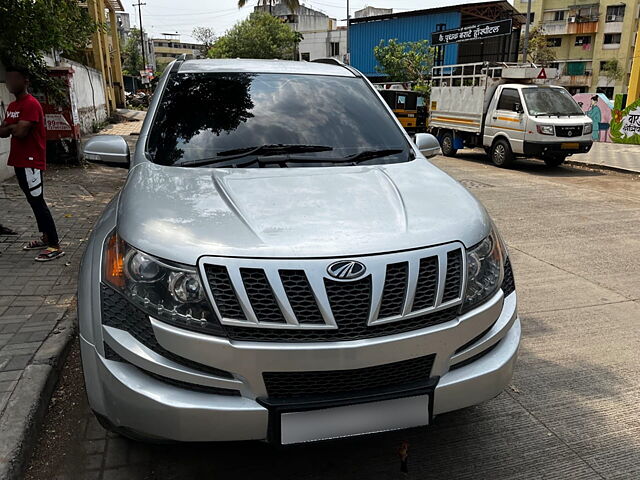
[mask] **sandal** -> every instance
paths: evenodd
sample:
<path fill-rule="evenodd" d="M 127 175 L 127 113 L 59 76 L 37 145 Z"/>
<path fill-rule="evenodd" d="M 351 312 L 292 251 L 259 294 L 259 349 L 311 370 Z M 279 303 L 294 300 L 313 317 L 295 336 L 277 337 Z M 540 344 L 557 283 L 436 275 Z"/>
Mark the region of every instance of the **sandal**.
<path fill-rule="evenodd" d="M 40 262 L 44 262 L 53 260 L 61 257 L 65 255 L 65 252 L 59 248 L 49 247 L 44 250 L 36 257 L 35 256 L 35 261 Z"/>
<path fill-rule="evenodd" d="M 40 250 L 48 247 L 48 246 L 44 241 L 40 239 L 41 240 L 36 240 L 30 241 L 27 245 L 23 246 L 23 250 L 27 251 L 32 250 Z"/>

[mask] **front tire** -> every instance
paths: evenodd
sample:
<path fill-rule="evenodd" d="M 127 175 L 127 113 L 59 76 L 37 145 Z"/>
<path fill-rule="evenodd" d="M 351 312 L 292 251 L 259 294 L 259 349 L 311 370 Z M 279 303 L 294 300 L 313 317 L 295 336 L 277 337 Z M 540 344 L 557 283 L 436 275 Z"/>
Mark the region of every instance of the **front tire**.
<path fill-rule="evenodd" d="M 543 159 L 546 165 L 550 167 L 557 167 L 561 165 L 566 159 L 566 155 L 556 155 L 554 156 L 550 156 Z"/>
<path fill-rule="evenodd" d="M 509 142 L 503 139 L 497 139 L 494 143 L 491 149 L 491 159 L 494 164 L 499 167 L 503 168 L 507 168 L 511 166 L 514 162 L 515 158 L 511 149 Z"/>
<path fill-rule="evenodd" d="M 441 145 L 441 149 L 444 156 L 452 157 L 456 155 L 457 151 L 454 147 L 454 139 L 452 133 L 447 132 L 442 136 Z"/>

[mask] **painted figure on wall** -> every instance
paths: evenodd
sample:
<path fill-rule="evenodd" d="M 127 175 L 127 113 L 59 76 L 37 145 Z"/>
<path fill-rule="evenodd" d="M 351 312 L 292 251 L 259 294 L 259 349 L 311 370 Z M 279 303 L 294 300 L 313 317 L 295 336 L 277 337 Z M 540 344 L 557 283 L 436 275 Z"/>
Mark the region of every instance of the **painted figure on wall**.
<path fill-rule="evenodd" d="M 591 119 L 593 124 L 592 137 L 593 141 L 598 142 L 611 142 L 609 132 L 611 120 L 611 110 L 612 106 L 606 97 L 601 94 L 580 93 L 573 96 L 587 116 Z"/>

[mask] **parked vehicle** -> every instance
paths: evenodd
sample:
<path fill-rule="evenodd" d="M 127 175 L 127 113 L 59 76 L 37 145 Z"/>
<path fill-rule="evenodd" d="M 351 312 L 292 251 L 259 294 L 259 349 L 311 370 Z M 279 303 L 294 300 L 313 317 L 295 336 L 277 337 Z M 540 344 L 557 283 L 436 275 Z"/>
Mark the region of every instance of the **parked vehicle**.
<path fill-rule="evenodd" d="M 105 427 L 135 438 L 192 441 L 264 440 L 280 444 L 291 444 L 429 424 L 435 415 L 473 405 L 496 396 L 510 381 L 521 335 L 514 282 L 507 251 L 487 212 L 468 191 L 425 159 L 441 152 L 435 137 L 418 133 L 415 145 L 367 80 L 352 67 L 316 63 L 250 60 L 191 60 L 174 62 L 166 71 L 153 99 L 131 162 L 126 142 L 118 136 L 95 136 L 86 143 L 87 160 L 130 168 L 126 184 L 104 211 L 91 236 L 80 269 L 78 309 L 83 370 L 91 407 Z"/>
<path fill-rule="evenodd" d="M 426 113 L 424 97 L 421 93 L 410 90 L 392 88 L 386 89 L 383 88 L 378 90 L 382 97 L 389 106 L 407 132 L 413 134 L 426 131 Z"/>
<path fill-rule="evenodd" d="M 528 64 L 498 64 L 476 63 L 433 68 L 429 121 L 429 131 L 439 138 L 444 156 L 454 156 L 459 149 L 467 147 L 483 147 L 494 163 L 501 167 L 509 167 L 517 157 L 532 157 L 542 159 L 548 166 L 558 166 L 570 155 L 588 152 L 592 145 L 591 131 L 592 123 L 565 88 L 540 83 L 556 76 L 556 69 L 541 68 Z"/>

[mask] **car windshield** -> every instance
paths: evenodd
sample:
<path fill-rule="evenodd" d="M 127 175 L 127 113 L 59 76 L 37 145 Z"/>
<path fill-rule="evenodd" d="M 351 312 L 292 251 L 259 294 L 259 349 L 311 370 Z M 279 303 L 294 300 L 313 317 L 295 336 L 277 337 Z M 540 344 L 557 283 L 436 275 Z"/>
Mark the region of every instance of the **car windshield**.
<path fill-rule="evenodd" d="M 162 165 L 185 166 L 205 165 L 254 167 L 310 166 L 397 163 L 414 158 L 409 144 L 391 115 L 362 78 L 351 77 L 285 74 L 219 73 L 172 73 L 169 77 L 148 137 L 147 151 L 152 161 Z"/>
<path fill-rule="evenodd" d="M 524 98 L 530 115 L 556 115 L 561 116 L 584 115 L 580 107 L 566 90 L 562 88 L 531 87 L 523 89 Z"/>

